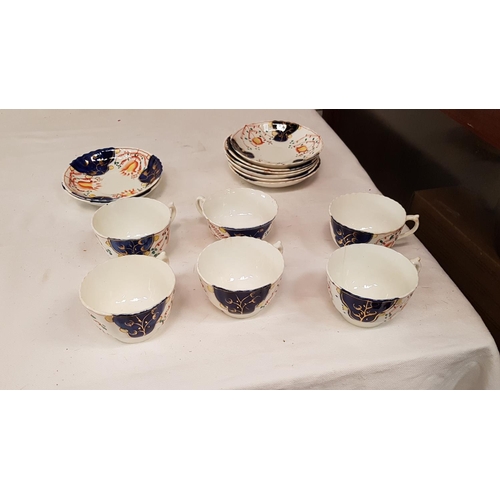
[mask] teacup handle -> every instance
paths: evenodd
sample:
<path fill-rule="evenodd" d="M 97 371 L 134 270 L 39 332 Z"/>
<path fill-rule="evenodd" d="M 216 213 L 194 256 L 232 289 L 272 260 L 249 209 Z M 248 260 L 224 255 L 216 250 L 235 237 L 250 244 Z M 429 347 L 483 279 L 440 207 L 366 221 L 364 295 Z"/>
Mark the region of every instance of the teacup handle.
<path fill-rule="evenodd" d="M 174 220 L 176 216 L 177 211 L 175 206 L 174 202 L 172 202 L 168 204 L 169 210 L 170 208 L 171 216 L 170 222 L 171 224 Z"/>
<path fill-rule="evenodd" d="M 281 254 L 283 254 L 283 246 L 281 241 L 278 241 L 271 246 L 273 246 L 280 251 Z"/>
<path fill-rule="evenodd" d="M 414 224 L 412 228 L 399 235 L 398 239 L 400 239 L 408 236 L 414 233 L 415 233 L 419 226 L 419 216 L 418 214 L 416 215 L 407 215 L 406 218 L 405 222 L 412 221 L 413 221 Z"/>
<path fill-rule="evenodd" d="M 417 258 L 411 259 L 410 261 L 415 267 L 418 273 L 420 272 L 421 266 L 421 260 L 418 256 Z"/>
<path fill-rule="evenodd" d="M 205 217 L 205 215 L 203 209 L 204 204 L 207 198 L 200 196 L 196 198 L 196 206 L 200 214 Z"/>
<path fill-rule="evenodd" d="M 163 251 L 156 257 L 161 260 L 162 260 L 168 264 L 170 264 L 169 259 L 169 258 L 165 252 Z"/>

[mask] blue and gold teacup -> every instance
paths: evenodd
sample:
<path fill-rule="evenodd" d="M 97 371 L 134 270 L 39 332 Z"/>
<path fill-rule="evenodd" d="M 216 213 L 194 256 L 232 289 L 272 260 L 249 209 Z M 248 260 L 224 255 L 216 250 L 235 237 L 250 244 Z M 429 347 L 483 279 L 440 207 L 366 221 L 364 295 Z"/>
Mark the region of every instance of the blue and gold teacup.
<path fill-rule="evenodd" d="M 138 343 L 151 338 L 161 330 L 170 312 L 175 288 L 175 276 L 163 251 L 156 259 L 142 255 L 129 255 L 119 259 L 110 259 L 102 263 L 89 272 L 82 282 L 80 289 L 80 300 L 100 330 L 125 343 Z"/>
<path fill-rule="evenodd" d="M 101 245 L 109 256 L 142 255 L 158 256 L 165 249 L 170 237 L 170 226 L 175 218 L 176 212 L 175 204 L 171 203 L 167 206 L 160 201 L 148 198 L 125 198 L 103 206 L 96 211 L 92 219 L 92 227 Z"/>
<path fill-rule="evenodd" d="M 260 239 L 246 236 L 236 237 L 222 239 L 209 245 L 200 253 L 197 263 L 197 271 L 202 287 L 211 303 L 218 309 L 231 317 L 244 318 L 254 316 L 270 303 L 277 291 L 284 269 L 284 263 L 281 241 L 273 245 Z"/>
<path fill-rule="evenodd" d="M 418 276 L 420 268 L 420 257 L 410 260 L 394 250 L 383 246 L 368 244 L 357 244 L 342 247 L 333 252 L 327 264 L 327 282 L 329 293 L 333 303 L 337 309 L 348 322 L 361 327 L 373 327 L 384 323 L 393 318 L 405 307 L 418 285 Z"/>
<path fill-rule="evenodd" d="M 330 229 L 332 237 L 339 247 L 352 244 L 369 243 L 391 247 L 399 240 L 416 232 L 419 226 L 419 215 L 407 215 L 405 210 L 398 202 L 382 195 L 373 193 L 353 193 L 340 196 L 334 199 L 329 206 L 330 222 Z M 409 221 L 413 221 L 413 227 L 403 232 L 405 225 Z"/>
<path fill-rule="evenodd" d="M 261 191 L 249 188 L 229 188 L 214 194 L 207 198 L 199 196 L 196 200 L 196 206 L 201 215 L 207 220 L 210 230 L 218 239 L 222 239 L 237 236 L 245 236 L 262 239 L 266 237 L 278 212 L 278 206 L 275 200 L 269 195 Z"/>

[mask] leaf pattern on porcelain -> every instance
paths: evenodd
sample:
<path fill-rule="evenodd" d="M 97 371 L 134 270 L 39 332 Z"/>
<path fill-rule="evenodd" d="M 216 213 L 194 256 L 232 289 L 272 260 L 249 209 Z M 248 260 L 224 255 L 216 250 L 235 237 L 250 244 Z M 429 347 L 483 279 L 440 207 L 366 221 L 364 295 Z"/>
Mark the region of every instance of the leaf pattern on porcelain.
<path fill-rule="evenodd" d="M 350 318 L 362 322 L 375 322 L 378 318 L 395 305 L 398 299 L 380 300 L 375 300 L 361 297 L 341 289 L 339 289 L 340 298 Z"/>
<path fill-rule="evenodd" d="M 354 230 L 343 225 L 339 223 L 332 217 L 330 217 L 331 221 L 332 233 L 335 241 L 339 247 L 341 247 L 352 244 L 365 243 L 370 243 L 373 237 L 373 234 L 368 232 Z"/>
<path fill-rule="evenodd" d="M 130 315 L 125 314 L 119 315 L 113 315 L 110 317 L 106 317 L 107 321 L 112 322 L 118 326 L 121 332 L 126 333 L 131 337 L 134 338 L 145 336 L 151 333 L 162 316 L 168 297 L 156 306 L 148 310 L 136 314 Z"/>
<path fill-rule="evenodd" d="M 254 290 L 240 291 L 231 291 L 214 285 L 213 289 L 215 296 L 222 306 L 224 306 L 231 314 L 248 314 L 253 313 L 260 304 L 264 302 L 270 290 L 271 286 L 270 284 Z"/>
<path fill-rule="evenodd" d="M 155 238 L 154 236 L 148 236 L 138 239 L 132 239 L 128 240 L 108 238 L 107 243 L 118 255 L 148 255 L 152 246 L 154 242 Z"/>

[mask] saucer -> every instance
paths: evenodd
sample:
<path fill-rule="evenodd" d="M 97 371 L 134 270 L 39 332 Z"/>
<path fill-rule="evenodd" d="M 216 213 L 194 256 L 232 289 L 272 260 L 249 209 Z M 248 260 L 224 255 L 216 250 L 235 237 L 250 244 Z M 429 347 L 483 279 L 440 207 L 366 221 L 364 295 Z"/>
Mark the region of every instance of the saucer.
<path fill-rule="evenodd" d="M 242 160 L 254 164 L 274 167 L 281 166 L 288 166 L 303 163 L 315 157 L 321 152 L 323 145 L 322 139 L 318 134 L 304 126 L 291 122 L 275 120 L 248 124 L 233 134 L 230 141 L 233 150 Z"/>
<path fill-rule="evenodd" d="M 279 173 L 294 172 L 303 169 L 319 158 L 319 154 L 306 161 L 296 162 L 290 165 L 279 165 L 269 166 L 260 164 L 252 163 L 247 159 L 236 153 L 235 149 L 231 144 L 231 136 L 229 136 L 224 143 L 224 149 L 227 157 L 231 157 L 231 159 L 246 166 L 247 168 L 266 173 Z"/>
<path fill-rule="evenodd" d="M 228 162 L 230 169 L 239 177 L 247 182 L 261 187 L 274 188 L 280 188 L 292 186 L 304 181 L 309 178 L 316 174 L 319 169 L 321 162 L 319 161 L 317 165 L 305 175 L 296 178 L 284 180 L 282 179 L 272 180 L 266 181 L 257 179 L 246 174 L 242 174 L 241 172 L 236 170 L 230 162 Z"/>
<path fill-rule="evenodd" d="M 73 160 L 63 174 L 62 187 L 73 198 L 89 203 L 98 204 L 106 204 L 121 198 L 144 196 L 152 191 L 159 183 L 163 168 L 160 159 L 145 151 L 135 148 L 114 148 L 110 147 L 89 152 Z"/>
<path fill-rule="evenodd" d="M 297 179 L 302 178 L 307 175 L 317 167 L 319 163 L 319 158 L 312 164 L 302 171 L 299 171 L 295 173 L 281 174 L 266 174 L 256 173 L 253 171 L 244 167 L 239 164 L 228 158 L 228 161 L 231 165 L 234 170 L 254 180 L 267 181 L 283 181 Z"/>
<path fill-rule="evenodd" d="M 279 168 L 274 167 L 258 166 L 247 162 L 238 157 L 230 147 L 228 141 L 224 145 L 226 157 L 232 164 L 246 170 L 250 173 L 256 174 L 262 176 L 270 176 L 278 178 L 282 178 L 302 174 L 316 165 L 319 160 L 319 156 L 317 156 L 312 159 L 298 165 L 294 165 L 293 167 L 285 167 L 283 166 Z"/>

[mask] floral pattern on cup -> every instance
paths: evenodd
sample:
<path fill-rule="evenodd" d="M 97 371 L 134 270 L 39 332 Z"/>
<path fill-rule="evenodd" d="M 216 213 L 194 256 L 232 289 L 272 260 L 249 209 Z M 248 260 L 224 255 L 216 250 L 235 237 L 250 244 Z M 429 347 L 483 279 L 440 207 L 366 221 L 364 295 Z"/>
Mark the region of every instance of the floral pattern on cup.
<path fill-rule="evenodd" d="M 262 239 L 266 237 L 270 230 L 271 225 L 274 219 L 264 224 L 253 228 L 237 229 L 218 226 L 209 221 L 208 225 L 213 234 L 219 239 L 231 237 L 236 236 L 247 236 Z"/>
<path fill-rule="evenodd" d="M 384 300 L 376 300 L 363 298 L 341 289 L 338 289 L 341 301 L 347 314 L 353 319 L 362 322 L 373 322 L 375 321 L 388 310 L 394 306 L 397 300 L 398 299 Z"/>
<path fill-rule="evenodd" d="M 281 282 L 281 277 L 274 283 L 255 290 L 243 291 L 231 291 L 206 283 L 200 276 L 199 278 L 202 287 L 211 302 L 230 316 L 239 317 L 252 316 L 270 303 L 276 294 Z"/>
<path fill-rule="evenodd" d="M 154 236 L 148 236 L 138 239 L 132 239 L 128 240 L 108 238 L 106 243 L 119 255 L 141 255 L 139 254 L 149 255 L 149 252 L 154 242 Z"/>
<path fill-rule="evenodd" d="M 339 310 L 345 315 L 354 320 L 363 323 L 379 324 L 387 322 L 391 319 L 406 306 L 413 293 L 401 298 L 385 300 L 376 300 L 359 297 L 336 286 L 332 281 L 328 280 L 327 284 L 330 297 Z"/>
<path fill-rule="evenodd" d="M 403 227 L 395 231 L 381 234 L 376 234 L 368 232 L 356 230 L 344 226 L 331 217 L 331 232 L 333 238 L 339 247 L 352 244 L 365 243 L 372 243 L 390 248 L 392 248 L 401 234 Z"/>
<path fill-rule="evenodd" d="M 249 314 L 254 312 L 256 308 L 263 302 L 264 302 L 270 290 L 271 286 L 270 284 L 254 290 L 242 291 L 232 291 L 221 288 L 214 285 L 213 288 L 215 296 L 222 306 L 226 308 L 231 314 Z"/>
<path fill-rule="evenodd" d="M 155 257 L 159 255 L 165 248 L 169 240 L 170 228 L 167 228 L 162 231 L 153 235 L 142 237 L 138 239 L 124 239 L 104 238 L 98 235 L 96 235 L 104 250 L 111 256 L 140 255 L 151 255 Z"/>
<path fill-rule="evenodd" d="M 205 218 L 212 233 L 219 240 L 231 237 L 244 236 L 263 239 L 267 236 L 278 213 L 278 205 L 272 197 L 264 192 L 248 188 L 230 188 L 212 194 L 208 199 L 200 195 L 196 200 L 196 207 L 199 213 Z"/>
<path fill-rule="evenodd" d="M 393 247 L 401 233 L 403 228 L 396 231 L 383 234 L 376 234 L 372 237 L 375 244 L 382 245 L 389 248 Z"/>
<path fill-rule="evenodd" d="M 170 296 L 151 309 L 132 315 L 118 315 L 106 316 L 105 320 L 118 326 L 120 331 L 127 334 L 132 338 L 136 338 L 148 335 L 154 330 L 158 322 L 164 323 L 170 311 L 173 294 L 170 295 Z"/>
<path fill-rule="evenodd" d="M 330 204 L 329 211 L 331 227 L 330 228 L 332 237 L 339 247 L 352 244 L 367 243 L 384 246 L 390 249 L 398 241 L 415 233 L 419 226 L 419 215 L 408 215 L 403 207 L 396 201 L 380 194 L 359 192 L 342 195 L 334 199 Z M 407 222 L 412 222 L 413 227 L 404 229 Z"/>
<path fill-rule="evenodd" d="M 372 241 L 373 235 L 372 233 L 365 232 L 351 229 L 341 224 L 336 221 L 331 216 L 331 225 L 332 235 L 337 245 L 341 247 L 347 245 L 361 243 L 368 243 Z"/>
<path fill-rule="evenodd" d="M 113 333 L 111 330 L 115 328 L 120 332 L 126 334 L 128 338 L 133 339 L 144 337 L 150 335 L 156 328 L 161 326 L 166 322 L 171 310 L 174 292 L 155 307 L 143 312 L 131 315 L 112 315 L 103 317 L 97 314 L 89 312 L 90 316 L 102 332 L 110 335 L 116 338 L 119 333 Z"/>

